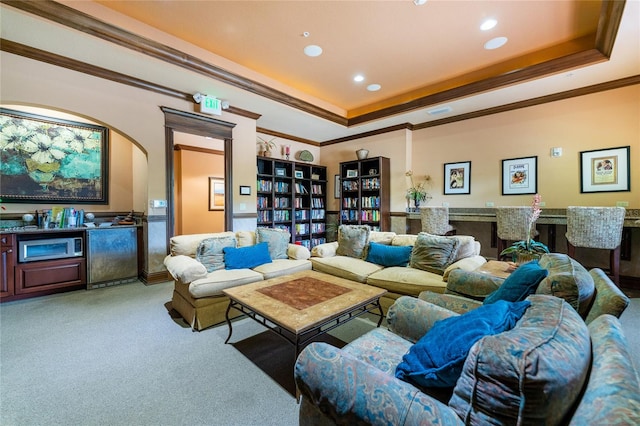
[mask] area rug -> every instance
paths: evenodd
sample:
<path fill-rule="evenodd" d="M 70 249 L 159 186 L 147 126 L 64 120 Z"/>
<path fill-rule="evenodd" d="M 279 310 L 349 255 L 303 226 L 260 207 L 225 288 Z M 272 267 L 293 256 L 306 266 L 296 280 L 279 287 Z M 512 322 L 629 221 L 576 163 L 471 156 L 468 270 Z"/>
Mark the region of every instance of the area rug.
<path fill-rule="evenodd" d="M 271 331 L 267 330 L 263 332 L 231 344 L 242 354 L 249 360 L 257 366 L 273 380 L 295 398 L 296 388 L 293 374 L 295 361 L 295 349 L 293 345 Z M 324 334 L 314 340 L 328 343 L 334 346 L 341 348 L 347 344 L 345 342 L 329 334 Z"/>

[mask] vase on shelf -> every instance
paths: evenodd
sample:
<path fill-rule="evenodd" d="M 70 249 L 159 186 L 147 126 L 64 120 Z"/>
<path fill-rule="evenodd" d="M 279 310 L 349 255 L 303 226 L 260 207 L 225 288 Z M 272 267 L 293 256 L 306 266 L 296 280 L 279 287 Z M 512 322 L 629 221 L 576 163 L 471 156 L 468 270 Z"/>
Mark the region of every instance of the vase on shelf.
<path fill-rule="evenodd" d="M 369 152 L 368 150 L 364 149 L 360 149 L 356 151 L 356 153 L 358 160 L 362 160 L 367 159 Z"/>

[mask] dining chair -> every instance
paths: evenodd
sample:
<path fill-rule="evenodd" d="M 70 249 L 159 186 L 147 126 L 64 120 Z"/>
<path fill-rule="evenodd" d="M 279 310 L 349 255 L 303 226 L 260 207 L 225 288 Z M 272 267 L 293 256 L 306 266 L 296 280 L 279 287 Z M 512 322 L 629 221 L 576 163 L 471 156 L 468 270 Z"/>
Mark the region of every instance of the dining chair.
<path fill-rule="evenodd" d="M 566 234 L 567 244 L 567 253 L 571 258 L 575 258 L 576 247 L 600 249 L 609 251 L 609 270 L 614 282 L 619 286 L 619 269 L 622 234 L 626 210 L 622 207 L 594 207 L 568 206 L 567 211 L 567 230 Z"/>
<path fill-rule="evenodd" d="M 535 238 L 540 234 L 534 226 L 531 231 L 531 235 L 527 236 L 529 225 L 529 221 L 532 214 L 532 210 L 530 206 L 500 206 L 496 208 L 497 236 L 497 259 L 500 260 L 502 251 L 508 247 L 507 242 L 525 241 L 528 237 Z"/>
<path fill-rule="evenodd" d="M 425 207 L 420 207 L 422 231 L 435 235 L 456 235 L 456 230 L 449 222 L 449 211 L 448 207 L 442 206 L 423 206 Z"/>

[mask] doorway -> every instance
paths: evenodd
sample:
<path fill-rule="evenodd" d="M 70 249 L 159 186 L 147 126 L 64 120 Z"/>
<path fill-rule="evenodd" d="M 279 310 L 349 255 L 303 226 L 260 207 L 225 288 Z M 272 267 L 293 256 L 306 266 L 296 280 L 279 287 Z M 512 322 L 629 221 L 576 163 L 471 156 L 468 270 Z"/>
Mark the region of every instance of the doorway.
<path fill-rule="evenodd" d="M 233 186 L 232 177 L 232 130 L 235 124 L 226 122 L 198 114 L 173 109 L 165 107 L 160 107 L 165 115 L 165 144 L 167 203 L 167 247 L 169 247 L 169 239 L 175 235 L 175 212 L 176 206 L 174 181 L 175 175 L 174 152 L 177 132 L 223 140 L 224 164 L 224 231 L 232 230 L 233 224 L 233 201 L 232 190 Z"/>

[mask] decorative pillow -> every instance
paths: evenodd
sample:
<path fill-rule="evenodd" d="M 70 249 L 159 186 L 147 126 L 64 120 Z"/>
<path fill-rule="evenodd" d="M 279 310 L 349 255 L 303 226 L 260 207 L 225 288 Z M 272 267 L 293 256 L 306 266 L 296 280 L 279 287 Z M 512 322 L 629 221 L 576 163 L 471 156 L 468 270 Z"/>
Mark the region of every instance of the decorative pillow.
<path fill-rule="evenodd" d="M 272 262 L 268 249 L 268 244 L 265 242 L 250 246 L 238 248 L 230 247 L 225 247 L 224 250 L 225 270 L 252 268 L 268 263 Z"/>
<path fill-rule="evenodd" d="M 338 246 L 336 254 L 339 255 L 363 259 L 369 240 L 370 227 L 365 225 L 340 225 L 338 231 Z"/>
<path fill-rule="evenodd" d="M 398 266 L 406 266 L 410 259 L 412 248 L 411 246 L 393 246 L 371 242 L 370 241 L 366 261 L 387 267 Z"/>
<path fill-rule="evenodd" d="M 450 317 L 442 320 L 436 321 L 431 329 L 419 340 L 410 349 L 396 369 L 395 376 L 400 379 L 414 384 L 421 387 L 454 387 L 461 373 L 464 363 L 471 348 L 476 342 L 485 336 L 497 334 L 512 329 L 532 302 L 527 301 L 515 302 L 499 301 L 493 304 L 481 306 L 462 315 Z"/>
<path fill-rule="evenodd" d="M 267 242 L 269 253 L 272 260 L 277 259 L 288 259 L 287 249 L 292 235 L 287 231 L 283 229 L 263 228 L 256 228 L 256 243 Z"/>
<path fill-rule="evenodd" d="M 535 292 L 540 282 L 548 275 L 548 271 L 540 267 L 537 259 L 521 265 L 512 273 L 506 278 L 500 287 L 485 298 L 483 304 L 491 304 L 501 300 L 513 302 L 522 301 L 529 295 Z"/>
<path fill-rule="evenodd" d="M 442 275 L 447 266 L 454 262 L 459 244 L 459 240 L 442 236 L 438 236 L 422 232 L 419 233 L 412 251 L 410 262 L 411 267 L 435 273 Z"/>
<path fill-rule="evenodd" d="M 460 242 L 456 257 L 454 261 L 480 254 L 479 253 L 479 244 L 473 236 L 448 236 L 448 238 L 455 239 Z"/>
<path fill-rule="evenodd" d="M 539 262 L 541 267 L 548 270 L 549 273 L 547 277 L 541 281 L 536 291 L 536 294 L 546 294 L 558 297 L 566 301 L 585 319 L 592 304 L 592 300 L 595 294 L 595 284 L 593 278 L 589 273 L 582 265 L 565 254 L 557 253 L 549 253 L 543 255 Z"/>
<path fill-rule="evenodd" d="M 216 270 L 225 269 L 224 253 L 223 250 L 226 247 L 236 247 L 236 239 L 232 236 L 227 235 L 225 236 L 213 237 L 202 240 L 199 244 L 196 250 L 196 258 L 200 263 L 204 265 L 208 273 Z"/>

